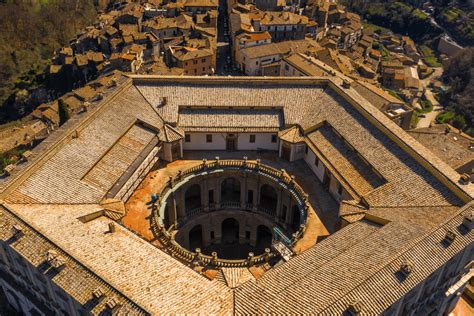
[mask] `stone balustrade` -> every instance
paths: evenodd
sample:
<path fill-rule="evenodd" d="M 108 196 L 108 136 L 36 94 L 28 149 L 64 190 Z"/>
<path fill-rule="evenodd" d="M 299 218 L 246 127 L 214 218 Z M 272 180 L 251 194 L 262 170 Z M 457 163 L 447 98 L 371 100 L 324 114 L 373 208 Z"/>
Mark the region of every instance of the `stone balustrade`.
<path fill-rule="evenodd" d="M 212 161 L 208 161 L 203 159 L 202 163 L 189 169 L 183 171 L 179 171 L 175 177 L 170 177 L 159 195 L 159 200 L 153 212 L 151 229 L 153 233 L 162 243 L 172 255 L 190 264 L 219 267 L 243 267 L 261 264 L 268 261 L 275 256 L 269 249 L 263 254 L 258 256 L 250 255 L 247 259 L 231 260 L 218 258 L 217 254 L 210 255 L 205 255 L 198 249 L 194 252 L 182 247 L 179 243 L 174 240 L 174 235 L 166 229 L 164 223 L 167 201 L 170 195 L 192 178 L 211 174 L 216 172 L 233 171 L 251 172 L 269 178 L 275 183 L 285 189 L 294 200 L 303 217 L 298 229 L 292 236 L 292 240 L 293 244 L 302 237 L 304 232 L 307 214 L 309 205 L 307 201 L 307 195 L 303 190 L 295 181 L 294 177 L 290 176 L 285 170 L 279 170 L 263 164 L 258 160 L 254 161 L 242 160 L 221 160 L 217 157 Z M 235 209 L 256 212 L 268 218 L 275 219 L 275 213 L 261 206 L 250 203 L 243 203 L 235 201 L 226 201 L 221 203 L 210 203 L 205 207 L 198 207 L 186 211 L 184 220 L 210 211 L 229 210 Z M 170 228 L 175 228 L 173 224 Z"/>

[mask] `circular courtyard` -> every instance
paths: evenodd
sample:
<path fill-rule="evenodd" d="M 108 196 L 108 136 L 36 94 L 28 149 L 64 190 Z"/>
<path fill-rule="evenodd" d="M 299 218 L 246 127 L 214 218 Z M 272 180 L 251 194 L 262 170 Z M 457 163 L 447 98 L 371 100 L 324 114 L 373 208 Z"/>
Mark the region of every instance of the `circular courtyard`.
<path fill-rule="evenodd" d="M 278 170 L 257 161 L 237 160 L 216 160 L 211 161 L 203 160 L 201 164 L 187 170 L 181 171 L 174 177 L 170 177 L 161 192 L 153 212 L 153 226 L 155 235 L 173 252 L 193 260 L 198 255 L 203 258 L 217 258 L 230 261 L 242 261 L 252 257 L 270 259 L 272 241 L 279 240 L 290 246 L 303 235 L 308 214 L 307 196 L 291 176 L 284 170 Z"/>

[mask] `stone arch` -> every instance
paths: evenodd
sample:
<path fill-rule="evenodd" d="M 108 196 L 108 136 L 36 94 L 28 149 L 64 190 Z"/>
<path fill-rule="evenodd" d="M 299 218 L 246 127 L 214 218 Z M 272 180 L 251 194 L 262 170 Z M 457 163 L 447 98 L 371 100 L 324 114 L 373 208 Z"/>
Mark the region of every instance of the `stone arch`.
<path fill-rule="evenodd" d="M 169 227 L 170 225 L 170 217 L 171 208 L 169 203 L 167 203 L 166 206 L 164 214 L 163 223 L 165 227 Z"/>
<path fill-rule="evenodd" d="M 263 253 L 265 248 L 270 248 L 273 237 L 271 229 L 268 226 L 264 225 L 258 225 L 257 229 L 256 248 L 258 253 Z"/>
<path fill-rule="evenodd" d="M 201 198 L 201 188 L 199 184 L 193 184 L 186 190 L 185 195 L 185 209 L 186 213 L 188 213 L 197 208 L 201 207 L 202 203 Z"/>
<path fill-rule="evenodd" d="M 301 213 L 300 209 L 298 205 L 294 205 L 292 208 L 292 218 L 291 225 L 292 229 L 294 232 L 298 230 L 300 226 L 301 222 Z"/>
<path fill-rule="evenodd" d="M 238 243 L 239 239 L 239 226 L 240 228 L 239 221 L 234 218 L 230 217 L 225 219 L 224 219 L 221 224 L 222 244 L 234 244 Z"/>
<path fill-rule="evenodd" d="M 269 211 L 274 215 L 276 214 L 277 207 L 278 201 L 278 194 L 277 192 L 271 185 L 267 184 L 263 184 L 260 189 L 260 201 L 259 205 Z"/>
<path fill-rule="evenodd" d="M 241 195 L 241 187 L 240 182 L 237 178 L 231 177 L 224 179 L 221 183 L 221 203 L 231 202 L 240 203 Z"/>
<path fill-rule="evenodd" d="M 203 230 L 201 225 L 196 225 L 190 230 L 188 234 L 189 242 L 189 250 L 190 248 L 192 252 L 193 251 L 197 248 L 202 248 L 203 244 Z"/>

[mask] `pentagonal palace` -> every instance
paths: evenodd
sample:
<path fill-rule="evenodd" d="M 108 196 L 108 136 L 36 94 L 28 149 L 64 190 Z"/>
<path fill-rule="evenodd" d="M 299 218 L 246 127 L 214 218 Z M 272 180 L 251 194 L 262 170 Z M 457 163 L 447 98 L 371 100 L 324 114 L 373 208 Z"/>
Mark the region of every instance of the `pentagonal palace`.
<path fill-rule="evenodd" d="M 247 78 L 123 76 L 102 96 L 53 133 L 0 179 L 0 283 L 8 301 L 28 314 L 212 314 L 374 314 L 395 315 L 439 313 L 455 303 L 473 259 L 473 205 L 474 186 L 403 131 L 397 124 L 357 93 L 349 81 L 331 77 L 279 78 Z"/>

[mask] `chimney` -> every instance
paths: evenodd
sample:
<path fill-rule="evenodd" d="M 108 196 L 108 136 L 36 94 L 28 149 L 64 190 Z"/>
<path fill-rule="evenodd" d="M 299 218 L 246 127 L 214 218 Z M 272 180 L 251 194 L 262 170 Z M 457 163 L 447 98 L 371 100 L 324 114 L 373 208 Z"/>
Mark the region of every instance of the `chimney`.
<path fill-rule="evenodd" d="M 12 229 L 12 233 L 15 238 L 23 237 L 24 233 L 22 226 L 18 225 L 18 224 L 14 225 L 13 225 Z"/>
<path fill-rule="evenodd" d="M 401 273 L 406 277 L 412 272 L 412 268 L 413 268 L 411 263 L 407 261 L 403 261 L 401 264 L 400 269 L 400 273 Z"/>
<path fill-rule="evenodd" d="M 448 230 L 446 233 L 445 237 L 444 238 L 444 242 L 448 245 L 452 244 L 455 239 L 456 235 L 454 232 Z"/>
<path fill-rule="evenodd" d="M 116 231 L 116 227 L 114 222 L 110 222 L 108 225 L 109 231 L 110 233 L 114 233 Z"/>

